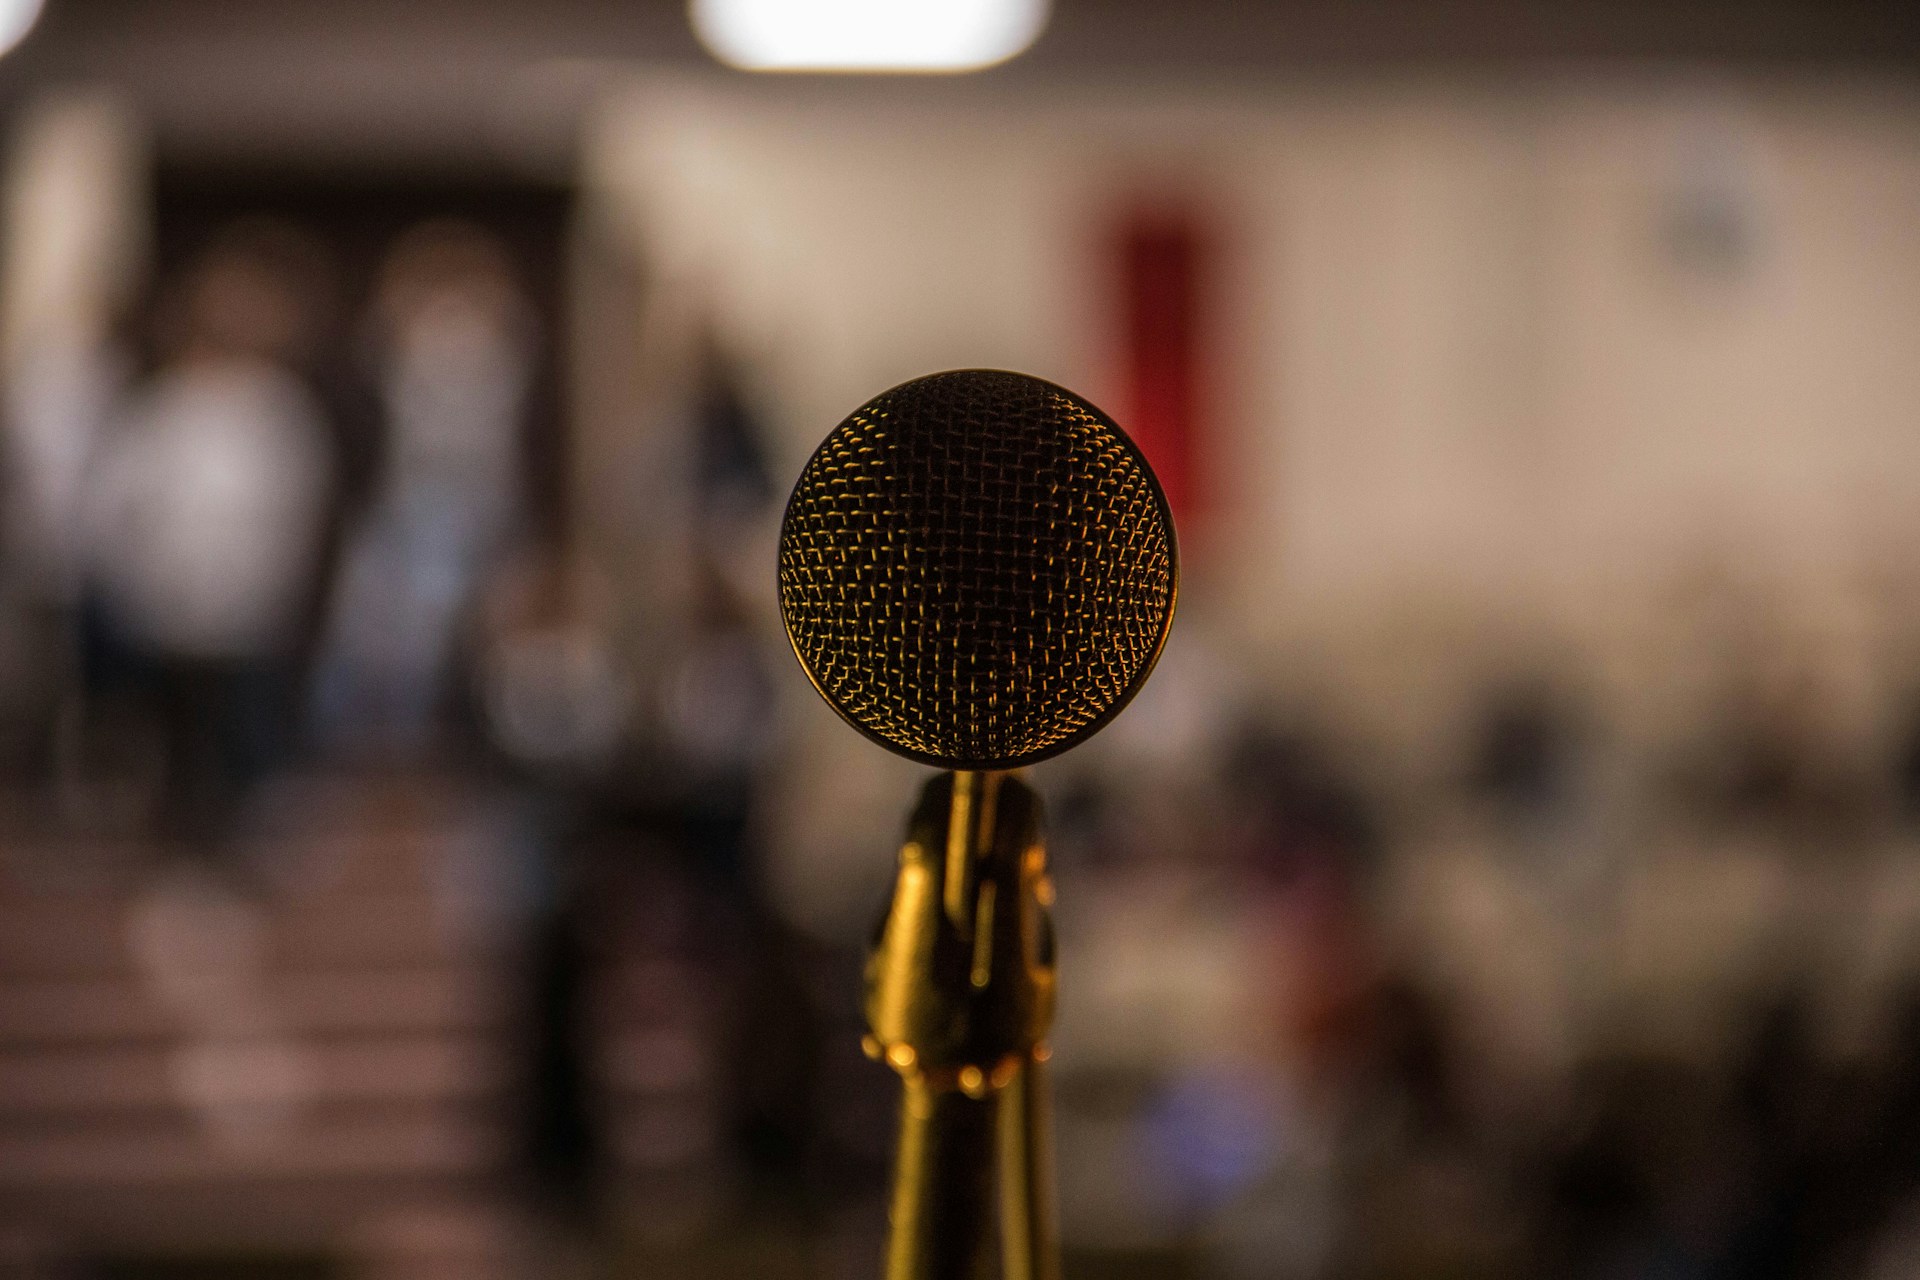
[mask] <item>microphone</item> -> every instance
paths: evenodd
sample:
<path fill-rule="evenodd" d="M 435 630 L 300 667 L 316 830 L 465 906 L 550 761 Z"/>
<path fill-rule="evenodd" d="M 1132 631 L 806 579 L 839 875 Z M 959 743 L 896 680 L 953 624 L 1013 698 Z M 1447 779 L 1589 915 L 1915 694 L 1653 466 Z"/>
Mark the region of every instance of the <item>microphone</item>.
<path fill-rule="evenodd" d="M 1059 1265 L 1052 1210 L 1046 1058 L 1055 987 L 1048 876 L 1038 797 L 1012 772 L 1081 743 L 1115 717 L 1148 678 L 1168 635 L 1177 593 L 1177 547 L 1168 503 L 1142 454 L 1106 415 L 1076 394 L 1028 374 L 961 369 L 915 379 L 874 397 L 832 431 L 804 467 L 782 518 L 777 579 L 783 619 L 797 659 L 822 698 L 859 731 L 894 752 L 947 771 L 929 781 L 907 827 L 892 901 L 866 969 L 867 1051 L 901 1075 L 904 1093 L 892 1194 L 887 1280 L 976 1280 L 988 1271 L 995 1183 L 1006 1280 L 1057 1280 Z"/>

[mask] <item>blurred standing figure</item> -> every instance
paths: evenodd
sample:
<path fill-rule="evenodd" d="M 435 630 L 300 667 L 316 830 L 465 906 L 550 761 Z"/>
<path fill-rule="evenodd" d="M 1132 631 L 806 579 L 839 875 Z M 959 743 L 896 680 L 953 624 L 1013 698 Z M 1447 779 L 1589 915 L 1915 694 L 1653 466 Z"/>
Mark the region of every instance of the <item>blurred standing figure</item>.
<path fill-rule="evenodd" d="M 271 763 L 289 738 L 295 654 L 311 594 L 334 468 L 323 411 L 292 365 L 311 340 L 319 285 L 308 244 L 291 228 L 250 222 L 228 229 L 185 273 L 160 306 L 160 366 L 116 416 L 90 466 L 86 513 L 89 675 L 96 692 L 130 698 L 159 721 L 170 819 L 201 835 Z"/>
<path fill-rule="evenodd" d="M 81 504 L 89 457 L 130 373 L 118 328 L 145 269 L 146 149 L 142 129 L 133 112 L 108 90 L 66 90 L 23 101 L 4 126 L 4 155 L 0 155 L 0 764 L 43 777 L 59 736 L 57 726 L 79 706 L 75 630 L 83 536 Z"/>
<path fill-rule="evenodd" d="M 386 461 L 364 521 L 350 541 L 330 624 L 319 709 L 329 738 L 363 747 L 407 751 L 429 744 L 455 685 L 455 639 L 482 575 L 518 533 L 521 513 L 518 458 L 537 349 L 533 309 L 516 280 L 505 248 L 487 231 L 464 222 L 422 223 L 399 238 L 381 266 L 372 322 L 372 359 L 386 427 Z"/>

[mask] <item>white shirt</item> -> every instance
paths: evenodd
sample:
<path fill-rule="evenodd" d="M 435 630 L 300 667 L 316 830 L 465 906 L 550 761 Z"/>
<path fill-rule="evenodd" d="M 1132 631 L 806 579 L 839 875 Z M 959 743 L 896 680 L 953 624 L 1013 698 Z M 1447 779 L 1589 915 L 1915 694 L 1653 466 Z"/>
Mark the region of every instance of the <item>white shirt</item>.
<path fill-rule="evenodd" d="M 164 373 L 137 397 L 118 430 L 109 434 L 93 469 L 88 502 L 89 562 L 108 606 L 125 627 L 160 648 L 198 657 L 244 656 L 268 651 L 288 637 L 316 558 L 331 470 L 320 407 L 292 374 L 265 362 L 233 359 L 190 364 Z"/>

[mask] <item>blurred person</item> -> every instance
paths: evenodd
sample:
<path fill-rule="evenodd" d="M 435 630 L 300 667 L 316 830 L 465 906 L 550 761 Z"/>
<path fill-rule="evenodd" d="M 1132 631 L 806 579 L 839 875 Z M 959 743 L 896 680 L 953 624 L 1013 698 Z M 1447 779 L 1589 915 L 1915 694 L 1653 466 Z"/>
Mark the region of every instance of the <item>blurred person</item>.
<path fill-rule="evenodd" d="M 771 897 L 756 824 L 775 742 L 774 689 L 762 638 L 720 564 L 702 554 L 696 559 L 692 625 L 682 649 L 666 664 L 660 693 L 662 739 L 674 784 L 671 826 L 707 902 L 715 932 L 727 945 L 714 978 L 725 1018 L 719 1106 L 748 1191 L 775 1194 L 807 1211 L 816 1208 L 821 1190 L 806 1178 L 819 1156 L 823 1122 L 817 1084 L 826 1033 L 819 983 L 810 983 L 824 952 L 795 928 Z"/>
<path fill-rule="evenodd" d="M 67 609 L 74 604 L 82 550 L 80 520 L 87 461 L 101 429 L 133 371 L 122 325 L 145 270 L 146 140 L 136 116 L 110 91 L 68 89 L 40 95 L 9 115 L 0 196 L 5 208 L 0 260 L 0 465 L 4 465 L 4 543 L 8 570 L 21 574 L 45 600 Z"/>
<path fill-rule="evenodd" d="M 726 542 L 757 526 L 778 496 L 764 441 L 765 427 L 751 405 L 740 369 L 723 351 L 718 339 L 709 334 L 701 338 L 700 375 L 694 397 L 693 454 L 696 536 L 709 545 Z"/>
<path fill-rule="evenodd" d="M 308 615 L 332 483 L 333 461 L 324 411 L 295 368 L 312 339 L 315 251 L 292 227 L 245 222 L 226 229 L 163 296 L 159 312 L 160 366 L 132 394 L 109 428 L 88 469 L 86 556 L 89 684 L 109 702 L 132 702 L 158 725 L 167 824 L 177 835 L 215 832 L 239 796 L 279 760 L 290 743 L 301 624 Z"/>
<path fill-rule="evenodd" d="M 550 548 L 517 554 L 494 573 L 481 597 L 475 663 L 479 719 L 508 773 L 537 873 L 528 1016 L 526 1162 L 552 1225 L 569 1233 L 589 1232 L 612 1197 L 646 1188 L 648 1228 L 699 1225 L 721 1206 L 717 1192 L 772 1190 L 783 1203 L 803 1198 L 799 1174 L 813 1146 L 813 1058 L 819 1038 L 794 942 L 762 906 L 752 870 L 750 821 L 759 772 L 770 741 L 770 686 L 750 626 L 718 571 L 702 560 L 694 566 L 701 588 L 685 649 L 661 665 L 651 737 L 636 743 L 634 687 L 614 655 L 610 634 L 611 594 L 591 572 Z M 657 987 L 643 998 L 606 996 L 638 974 Z"/>
<path fill-rule="evenodd" d="M 626 734 L 629 691 L 608 640 L 605 584 L 552 548 L 527 548 L 500 563 L 479 592 L 470 697 L 486 741 L 506 770 L 496 790 L 515 814 L 530 913 L 523 1040 L 527 1056 L 521 1138 L 535 1202 L 558 1231 L 577 1234 L 591 1221 L 606 1170 L 606 1145 L 594 1112 L 593 1026 L 589 996 L 596 957 L 594 935 L 606 911 L 608 867 L 580 850 L 611 843 L 594 830 L 593 791 L 611 767 Z"/>
<path fill-rule="evenodd" d="M 483 577 L 520 534 L 525 515 L 519 464 L 539 339 L 533 311 L 504 245 L 488 230 L 462 221 L 429 221 L 401 234 L 380 264 L 367 340 L 385 436 L 383 459 L 368 507 L 348 536 L 324 642 L 318 707 L 324 735 L 335 743 L 406 752 L 427 747 L 443 730 L 460 678 L 457 634 Z"/>
<path fill-rule="evenodd" d="M 717 567 L 703 560 L 696 568 L 693 632 L 682 650 L 666 667 L 662 701 L 664 737 L 680 784 L 680 807 L 687 844 L 701 870 L 731 894 L 756 894 L 749 844 L 757 785 L 773 740 L 773 686 L 760 638 L 750 624 L 747 611 Z"/>
<path fill-rule="evenodd" d="M 129 354 L 113 335 L 104 333 L 87 340 L 46 340 L 36 345 L 7 380 L 4 393 L 8 557 L 44 596 L 58 604 L 70 604 L 77 587 L 84 547 L 83 509 L 89 459 L 130 379 Z"/>
<path fill-rule="evenodd" d="M 682 421 L 687 557 L 683 572 L 686 593 L 672 640 L 663 645 L 653 697 L 666 822 L 704 897 L 714 937 L 723 940 L 713 977 L 722 1020 L 716 1103 L 741 1189 L 751 1198 L 780 1202 L 806 1216 L 832 1212 L 849 1191 L 822 1181 L 822 1163 L 840 1159 L 845 1103 L 821 1091 L 835 1049 L 858 1046 L 858 1030 L 839 1024 L 835 980 L 856 971 L 837 942 L 811 937 L 779 852 L 763 836 L 770 781 L 782 758 L 773 661 L 779 635 L 762 625 L 766 535 L 777 497 L 763 423 L 752 402 L 750 373 L 710 331 L 694 342 Z"/>
<path fill-rule="evenodd" d="M 0 460 L 0 765 L 18 765 L 38 779 L 44 776 L 64 713 L 76 705 L 77 663 L 76 624 L 84 534 L 82 514 L 88 459 L 133 370 L 124 328 L 130 297 L 139 288 L 145 268 L 145 138 L 136 118 L 110 90 L 69 88 L 25 96 L 6 120 L 5 154 L 0 164 Z"/>
<path fill-rule="evenodd" d="M 56 337 L 36 343 L 4 380 L 5 433 L 0 440 L 0 486 L 4 487 L 5 525 L 0 552 L 0 618 L 4 618 L 0 649 L 0 748 L 37 776 L 44 776 L 47 746 L 61 746 L 60 724 L 77 705 L 76 619 L 85 550 L 84 508 L 88 463 L 131 373 L 126 350 L 103 336 L 83 341 Z"/>
<path fill-rule="evenodd" d="M 533 548 L 508 556 L 488 577 L 477 597 L 477 634 L 473 641 L 473 696 L 488 742 L 518 769 L 553 786 L 566 787 L 602 778 L 630 735 L 633 689 L 615 650 L 611 630 L 612 590 L 590 566 L 574 563 L 556 549 Z"/>

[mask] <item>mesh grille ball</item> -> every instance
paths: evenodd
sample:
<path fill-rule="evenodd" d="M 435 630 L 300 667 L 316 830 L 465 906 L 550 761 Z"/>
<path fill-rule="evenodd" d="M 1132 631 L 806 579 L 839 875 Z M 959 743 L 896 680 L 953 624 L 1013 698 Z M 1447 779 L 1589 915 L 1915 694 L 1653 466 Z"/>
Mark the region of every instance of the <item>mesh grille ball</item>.
<path fill-rule="evenodd" d="M 853 413 L 827 437 L 803 470 L 783 517 L 778 575 L 782 614 L 796 654 L 818 690 L 843 717 L 881 743 L 911 758 L 949 768 L 1004 770 L 1074 746 L 1116 714 L 1148 675 L 1167 635 L 1176 596 L 1177 554 L 1172 522 L 1160 488 L 1136 447 L 1104 414 L 1072 393 L 1038 378 L 998 371 L 964 370 L 925 376 L 881 394 Z"/>

